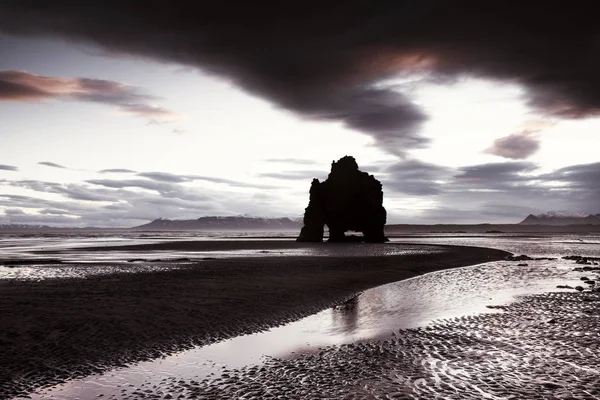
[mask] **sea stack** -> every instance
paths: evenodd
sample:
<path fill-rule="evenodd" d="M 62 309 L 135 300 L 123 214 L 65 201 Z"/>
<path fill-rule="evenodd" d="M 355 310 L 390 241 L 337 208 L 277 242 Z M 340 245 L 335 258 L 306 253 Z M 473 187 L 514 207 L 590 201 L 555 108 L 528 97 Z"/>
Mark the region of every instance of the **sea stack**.
<path fill-rule="evenodd" d="M 355 237 L 346 237 L 345 232 L 349 231 L 362 232 L 364 242 L 383 242 L 388 241 L 384 234 L 384 226 L 386 222 L 386 211 L 383 205 L 383 196 L 382 185 L 373 175 L 360 171 L 353 156 L 345 156 L 336 162 L 332 162 L 331 171 L 325 181 L 321 182 L 317 179 L 313 179 L 310 190 L 310 200 L 308 206 L 305 210 L 303 227 L 297 241 L 302 242 L 322 242 L 325 224 L 329 229 L 329 242 L 357 241 Z"/>

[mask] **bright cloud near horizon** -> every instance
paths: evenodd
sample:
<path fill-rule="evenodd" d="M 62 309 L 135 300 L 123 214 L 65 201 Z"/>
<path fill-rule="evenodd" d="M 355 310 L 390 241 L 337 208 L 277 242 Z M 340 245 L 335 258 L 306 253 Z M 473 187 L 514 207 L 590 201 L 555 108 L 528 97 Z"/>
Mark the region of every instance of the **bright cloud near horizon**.
<path fill-rule="evenodd" d="M 600 103 L 600 78 L 575 69 L 571 77 L 561 58 L 555 61 L 565 76 L 543 70 L 548 55 L 535 47 L 514 56 L 501 41 L 530 44 L 508 25 L 489 27 L 487 47 L 452 34 L 452 24 L 446 25 L 448 43 L 437 42 L 417 24 L 407 26 L 408 38 L 423 36 L 413 44 L 385 17 L 390 13 L 403 14 L 406 10 L 369 9 L 382 35 L 367 26 L 362 10 L 326 8 L 308 31 L 302 13 L 287 26 L 266 25 L 264 35 L 255 29 L 263 17 L 242 10 L 234 15 L 214 13 L 214 20 L 185 20 L 190 3 L 184 2 L 176 24 L 160 20 L 162 13 L 121 5 L 99 11 L 96 1 L 68 8 L 61 2 L 34 11 L 14 0 L 0 6 L 0 223 L 24 223 L 63 226 L 128 227 L 158 218 L 189 219 L 209 215 L 241 215 L 300 218 L 307 204 L 311 178 L 326 179 L 332 161 L 352 154 L 361 168 L 382 181 L 389 223 L 517 223 L 528 214 L 555 210 L 600 213 L 600 154 L 597 149 Z M 474 10 L 472 15 L 448 15 L 465 29 L 481 29 L 468 18 L 485 18 L 485 10 Z M 417 20 L 430 18 L 427 9 L 408 7 Z M 349 20 L 347 27 L 334 17 L 341 13 Z M 94 25 L 91 16 L 107 23 Z"/>

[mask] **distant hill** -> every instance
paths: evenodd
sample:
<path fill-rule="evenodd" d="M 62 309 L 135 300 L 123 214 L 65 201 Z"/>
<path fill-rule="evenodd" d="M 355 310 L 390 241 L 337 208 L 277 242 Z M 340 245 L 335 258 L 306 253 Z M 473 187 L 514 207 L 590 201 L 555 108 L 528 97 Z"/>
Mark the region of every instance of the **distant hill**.
<path fill-rule="evenodd" d="M 293 220 L 289 218 L 262 218 L 243 216 L 230 216 L 224 217 L 211 216 L 207 217 L 203 217 L 193 220 L 172 220 L 159 218 L 149 223 L 131 228 L 137 230 L 203 230 L 207 231 L 214 230 L 238 230 L 242 231 L 265 230 L 299 230 L 302 226 L 302 222 L 298 220 Z"/>
<path fill-rule="evenodd" d="M 589 224 L 594 225 L 600 225 L 600 214 L 575 213 L 559 212 L 550 211 L 550 212 L 536 215 L 530 214 L 524 220 L 520 222 L 520 225 L 546 225 L 555 226 L 578 225 L 585 225 Z"/>
<path fill-rule="evenodd" d="M 46 225 L 22 224 L 0 224 L 0 230 L 33 230 L 54 229 L 51 227 Z"/>

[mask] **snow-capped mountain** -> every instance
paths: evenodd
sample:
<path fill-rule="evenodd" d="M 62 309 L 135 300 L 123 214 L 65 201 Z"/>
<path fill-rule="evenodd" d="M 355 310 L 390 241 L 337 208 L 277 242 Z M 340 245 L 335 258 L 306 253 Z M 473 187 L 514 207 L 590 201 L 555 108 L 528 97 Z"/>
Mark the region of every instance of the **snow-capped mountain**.
<path fill-rule="evenodd" d="M 546 213 L 536 215 L 530 214 L 519 224 L 524 225 L 553 225 L 557 226 L 570 225 L 586 225 L 584 224 L 600 225 L 600 214 L 576 213 L 551 211 Z"/>
<path fill-rule="evenodd" d="M 193 220 L 172 220 L 159 218 L 147 224 L 131 228 L 138 230 L 296 230 L 301 228 L 302 224 L 300 220 L 293 220 L 289 218 L 265 218 L 251 217 L 246 216 L 225 216 L 227 217 L 211 216 L 203 217 Z"/>

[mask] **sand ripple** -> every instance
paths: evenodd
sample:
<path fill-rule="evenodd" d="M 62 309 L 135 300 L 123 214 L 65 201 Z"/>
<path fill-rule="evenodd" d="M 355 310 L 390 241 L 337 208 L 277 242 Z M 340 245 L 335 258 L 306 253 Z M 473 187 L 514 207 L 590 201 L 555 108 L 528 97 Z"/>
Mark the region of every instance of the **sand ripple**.
<path fill-rule="evenodd" d="M 225 372 L 219 379 L 201 382 L 187 381 L 172 382 L 163 388 L 163 393 L 173 393 L 188 398 L 233 399 L 324 399 L 411 399 L 415 398 L 490 399 L 546 399 L 551 398 L 600 399 L 600 372 L 598 368 L 598 352 L 600 348 L 600 293 L 576 292 L 532 295 L 512 304 L 498 307 L 504 312 L 463 317 L 439 321 L 425 328 L 401 331 L 391 340 L 344 345 L 290 360 L 271 359 L 263 366 Z M 147 396 L 161 398 L 157 393 Z"/>

